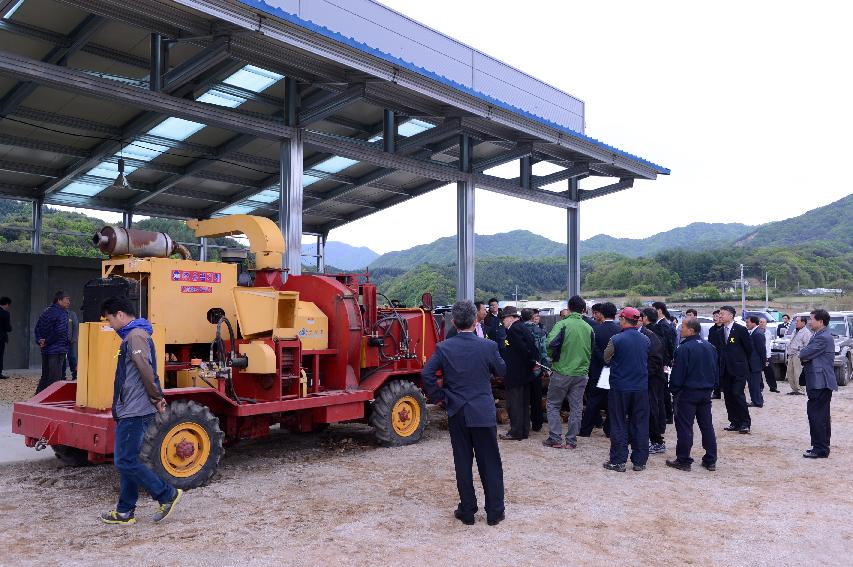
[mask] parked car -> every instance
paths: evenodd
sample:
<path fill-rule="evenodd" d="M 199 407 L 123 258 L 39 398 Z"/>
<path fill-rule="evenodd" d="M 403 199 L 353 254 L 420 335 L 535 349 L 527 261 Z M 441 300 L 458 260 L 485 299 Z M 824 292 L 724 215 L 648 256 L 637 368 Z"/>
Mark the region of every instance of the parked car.
<path fill-rule="evenodd" d="M 853 378 L 853 311 L 830 311 L 830 324 L 828 328 L 835 341 L 835 355 L 834 366 L 838 384 L 845 387 Z M 777 376 L 784 376 L 786 364 L 785 351 L 795 329 L 794 318 L 799 317 L 811 317 L 808 312 L 795 314 L 784 337 L 774 339 L 771 343 L 771 363 L 776 371 Z"/>

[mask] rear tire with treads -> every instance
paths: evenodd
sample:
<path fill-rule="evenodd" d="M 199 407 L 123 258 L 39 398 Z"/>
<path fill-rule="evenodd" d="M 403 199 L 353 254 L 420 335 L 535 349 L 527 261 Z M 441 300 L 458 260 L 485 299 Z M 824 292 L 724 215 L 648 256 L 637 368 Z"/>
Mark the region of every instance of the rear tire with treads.
<path fill-rule="evenodd" d="M 51 445 L 57 459 L 67 466 L 72 466 L 77 467 L 89 465 L 88 452 L 84 450 L 64 445 Z"/>
<path fill-rule="evenodd" d="M 388 446 L 402 446 L 416 443 L 421 439 L 428 420 L 428 416 L 425 397 L 419 388 L 411 382 L 406 380 L 393 380 L 388 382 L 379 390 L 373 403 L 370 418 L 370 424 L 374 429 L 377 440 L 382 444 Z"/>
<path fill-rule="evenodd" d="M 165 413 L 157 414 L 146 430 L 140 457 L 144 463 L 166 482 L 177 488 L 190 489 L 201 486 L 212 477 L 224 452 L 223 443 L 224 435 L 220 428 L 218 418 L 214 416 L 208 407 L 193 401 L 179 400 L 168 405 Z"/>

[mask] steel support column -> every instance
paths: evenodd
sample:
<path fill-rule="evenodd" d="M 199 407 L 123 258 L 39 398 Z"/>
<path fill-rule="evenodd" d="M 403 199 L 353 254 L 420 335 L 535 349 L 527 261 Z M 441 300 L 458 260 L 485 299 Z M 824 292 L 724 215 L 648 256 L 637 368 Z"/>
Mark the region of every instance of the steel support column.
<path fill-rule="evenodd" d="M 530 156 L 523 156 L 520 160 L 520 187 L 524 189 L 531 189 L 532 165 Z"/>
<path fill-rule="evenodd" d="M 122 228 L 128 229 L 132 227 L 132 219 L 133 215 L 131 211 L 126 211 L 122 213 Z"/>
<path fill-rule="evenodd" d="M 200 237 L 200 243 L 199 260 L 203 262 L 208 261 L 208 237 Z"/>
<path fill-rule="evenodd" d="M 303 206 L 303 169 L 303 142 L 302 129 L 294 128 L 292 138 L 281 140 L 280 149 L 280 180 L 279 223 L 285 242 L 285 252 L 282 266 L 287 270 L 289 275 L 301 275 L 301 249 Z M 298 100 L 298 91 L 295 79 L 285 77 L 285 123 L 290 126 L 297 120 Z"/>
<path fill-rule="evenodd" d="M 475 190 L 473 176 L 468 176 L 466 179 L 457 183 L 457 281 L 456 296 L 457 300 L 474 300 L 474 248 Z M 468 174 L 471 170 L 471 142 L 468 135 L 464 134 L 460 136 L 460 169 Z"/>
<path fill-rule="evenodd" d="M 321 274 L 325 272 L 325 248 L 328 234 L 318 234 L 317 237 L 317 256 L 316 261 L 317 273 Z"/>
<path fill-rule="evenodd" d="M 397 131 L 396 126 L 396 119 L 394 111 L 389 109 L 384 109 L 383 116 L 383 147 L 386 152 L 393 153 L 396 151 L 396 135 Z"/>
<path fill-rule="evenodd" d="M 33 254 L 41 254 L 41 240 L 42 222 L 43 200 L 37 199 L 32 202 L 32 234 L 31 241 Z"/>
<path fill-rule="evenodd" d="M 150 37 L 150 58 L 149 81 L 149 88 L 153 91 L 158 91 L 162 90 L 162 79 L 163 75 L 162 66 L 163 61 L 162 46 L 162 36 L 157 33 L 152 33 Z"/>
<path fill-rule="evenodd" d="M 567 262 L 568 266 L 567 273 L 567 285 L 568 297 L 580 294 L 580 267 L 579 244 L 580 240 L 579 221 L 579 206 L 572 208 L 567 208 Z M 569 200 L 577 201 L 579 193 L 579 180 L 572 178 L 568 182 L 569 186 L 568 193 Z"/>

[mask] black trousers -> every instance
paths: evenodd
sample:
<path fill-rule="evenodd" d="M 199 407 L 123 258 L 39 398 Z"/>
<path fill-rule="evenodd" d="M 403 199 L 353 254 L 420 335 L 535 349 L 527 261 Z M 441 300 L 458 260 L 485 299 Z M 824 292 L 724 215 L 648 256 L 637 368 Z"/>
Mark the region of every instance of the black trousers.
<path fill-rule="evenodd" d="M 610 463 L 626 463 L 628 456 L 628 440 L 630 439 L 632 449 L 630 458 L 634 465 L 644 465 L 648 462 L 649 450 L 649 396 L 647 390 L 635 392 L 610 391 L 608 398 L 608 417 L 610 421 L 611 434 Z"/>
<path fill-rule="evenodd" d="M 544 420 L 542 405 L 543 394 L 542 381 L 541 377 L 534 377 L 529 386 L 530 406 L 530 419 L 532 423 L 532 429 L 536 431 L 541 430 Z"/>
<path fill-rule="evenodd" d="M 679 463 L 689 464 L 694 462 L 690 455 L 693 444 L 693 427 L 694 419 L 698 424 L 701 434 L 703 447 L 705 451 L 702 461 L 709 464 L 715 464 L 717 460 L 717 443 L 712 421 L 711 402 L 712 389 L 684 389 L 675 398 L 675 411 L 674 422 L 677 434 L 676 459 Z"/>
<path fill-rule="evenodd" d="M 764 387 L 763 382 L 763 374 L 762 370 L 757 372 L 751 372 L 748 381 L 748 387 L 751 403 L 759 407 L 764 406 L 764 401 L 762 391 Z"/>
<path fill-rule="evenodd" d="M 664 403 L 664 397 L 667 393 L 664 375 L 657 376 L 649 375 L 649 387 L 648 391 L 649 395 L 649 437 L 651 442 L 657 444 L 665 442 L 663 436 L 665 432 L 666 418 Z"/>
<path fill-rule="evenodd" d="M 745 376 L 734 376 L 727 372 L 725 372 L 721 375 L 720 384 L 730 424 L 735 427 L 751 427 L 751 421 L 745 395 L 745 389 L 747 380 Z"/>
<path fill-rule="evenodd" d="M 36 394 L 40 392 L 55 382 L 62 380 L 63 365 L 66 355 L 64 354 L 48 354 L 42 353 L 42 371 L 40 380 L 37 386 Z"/>
<path fill-rule="evenodd" d="M 581 425 L 579 435 L 583 437 L 589 437 L 594 429 L 600 422 L 600 414 L 601 410 L 608 410 L 608 418 L 604 420 L 603 429 L 606 435 L 610 435 L 610 425 L 608 403 L 609 390 L 593 387 L 589 392 L 586 405 L 583 411 Z"/>
<path fill-rule="evenodd" d="M 463 412 L 461 411 L 448 419 L 448 426 L 453 454 L 457 484 L 460 500 L 458 509 L 464 517 L 471 519 L 478 509 L 473 482 L 473 460 L 475 457 L 485 496 L 485 510 L 489 518 L 497 517 L 504 512 L 504 489 L 502 465 L 498 444 L 496 427 L 467 427 Z"/>
<path fill-rule="evenodd" d="M 668 381 L 669 377 L 668 374 L 664 374 L 664 392 L 662 400 L 664 409 L 662 431 L 665 431 L 666 423 L 673 423 L 674 415 L 674 410 L 672 397 L 668 389 Z"/>
<path fill-rule="evenodd" d="M 770 390 L 777 390 L 778 388 L 777 382 L 774 369 L 772 364 L 768 364 L 768 365 L 764 367 L 764 376 L 768 386 Z"/>
<path fill-rule="evenodd" d="M 4 368 L 4 356 L 5 352 L 6 342 L 2 340 L 0 340 L 0 375 L 2 375 Z"/>
<path fill-rule="evenodd" d="M 831 422 L 830 411 L 830 404 L 833 390 L 827 389 L 807 389 L 807 414 L 809 422 L 811 441 L 813 451 L 819 455 L 824 456 L 828 456 L 830 452 Z"/>
<path fill-rule="evenodd" d="M 510 423 L 508 434 L 513 437 L 528 438 L 530 429 L 530 389 L 528 384 L 524 384 L 519 386 L 506 387 L 506 402 Z"/>

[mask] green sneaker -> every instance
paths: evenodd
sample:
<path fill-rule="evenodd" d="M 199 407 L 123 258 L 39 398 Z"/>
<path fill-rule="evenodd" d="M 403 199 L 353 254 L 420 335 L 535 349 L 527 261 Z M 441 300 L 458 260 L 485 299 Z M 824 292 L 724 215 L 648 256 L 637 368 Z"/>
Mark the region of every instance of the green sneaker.
<path fill-rule="evenodd" d="M 134 512 L 121 513 L 114 510 L 100 514 L 101 521 L 107 524 L 135 524 L 136 520 L 134 516 Z"/>
<path fill-rule="evenodd" d="M 176 505 L 180 500 L 185 492 L 181 489 L 176 489 L 176 494 L 173 500 L 169 502 L 160 505 L 158 512 L 154 515 L 153 519 L 155 523 L 159 523 L 169 517 L 173 511 Z"/>

